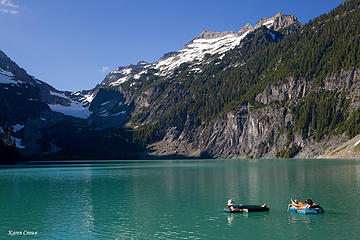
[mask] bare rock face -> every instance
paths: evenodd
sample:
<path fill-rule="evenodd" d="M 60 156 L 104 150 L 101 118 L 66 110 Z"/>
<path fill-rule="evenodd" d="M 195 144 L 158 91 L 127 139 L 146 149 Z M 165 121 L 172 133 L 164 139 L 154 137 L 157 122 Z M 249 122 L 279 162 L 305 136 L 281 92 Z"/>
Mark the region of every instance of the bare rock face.
<path fill-rule="evenodd" d="M 286 28 L 294 24 L 297 25 L 301 26 L 301 25 L 298 21 L 296 16 L 292 15 L 284 15 L 280 13 L 278 13 L 273 17 L 269 18 L 265 18 L 261 19 L 253 28 L 248 22 L 242 29 L 241 28 L 237 34 L 240 35 L 240 36 L 249 31 L 251 31 L 261 27 L 261 26 L 265 26 L 274 30 L 277 31 L 281 29 Z M 225 36 L 231 34 L 236 34 L 232 31 L 218 32 L 206 30 L 199 35 L 199 36 L 194 39 L 213 39 Z"/>
<path fill-rule="evenodd" d="M 306 80 L 302 79 L 295 79 L 293 77 L 289 78 L 288 78 L 287 82 L 283 84 L 275 85 L 271 85 L 267 86 L 265 90 L 261 93 L 256 96 L 256 101 L 257 101 L 266 105 L 270 104 L 275 101 L 280 102 L 291 100 L 297 101 L 299 99 L 306 96 L 310 89 L 312 82 L 307 82 Z"/>
<path fill-rule="evenodd" d="M 240 30 L 239 30 L 238 34 L 241 35 L 242 35 L 247 32 L 253 30 L 253 28 L 249 23 L 247 24 Z"/>
<path fill-rule="evenodd" d="M 274 17 L 268 18 L 264 18 L 259 21 L 254 27 L 255 29 L 260 27 L 263 25 L 267 26 L 268 28 L 272 28 L 277 31 L 284 28 L 288 27 L 291 25 L 296 24 L 300 24 L 298 21 L 296 16 L 292 15 L 284 15 L 280 13 L 277 13 Z"/>
<path fill-rule="evenodd" d="M 206 30 L 203 32 L 197 37 L 194 39 L 212 39 L 221 37 L 225 36 L 229 34 L 233 34 L 235 33 L 231 31 L 219 32 Z"/>
<path fill-rule="evenodd" d="M 330 77 L 328 77 L 324 80 L 324 84 L 323 88 L 328 91 L 334 91 L 345 92 L 346 99 L 349 101 L 349 112 L 353 112 L 355 110 L 360 107 L 360 103 L 358 99 L 358 96 L 360 96 L 360 69 L 349 69 L 351 70 L 344 71 L 340 71 Z"/>
<path fill-rule="evenodd" d="M 273 24 L 274 30 L 279 30 L 283 28 L 285 28 L 291 25 L 295 24 L 299 24 L 299 23 L 296 16 L 292 15 L 283 15 L 279 13 L 276 16 L 275 14 L 275 19 Z"/>
<path fill-rule="evenodd" d="M 236 110 L 226 114 L 208 124 L 195 128 L 186 125 L 192 125 L 189 115 L 181 135 L 176 127 L 170 128 L 163 140 L 153 145 L 154 155 L 156 155 L 184 153 L 184 145 L 187 150 L 186 152 L 188 156 L 197 156 L 217 158 L 235 158 L 252 157 L 256 158 L 265 156 L 270 157 L 274 157 L 278 150 L 283 148 L 286 143 L 286 138 L 282 138 L 284 141 L 279 141 L 281 126 L 284 126 L 287 117 L 284 108 L 274 105 L 263 109 L 253 110 L 251 106 L 244 105 Z M 169 146 L 173 150 L 169 152 Z"/>
<path fill-rule="evenodd" d="M 220 158 L 262 157 L 272 149 L 275 147 L 275 141 L 280 131 L 280 126 L 284 126 L 285 118 L 283 114 L 284 109 L 275 105 L 262 109 L 252 110 L 250 106 L 244 106 L 235 111 L 230 112 L 215 121 L 208 127 L 200 130 L 196 132 L 195 142 L 200 150 L 210 156 Z"/>

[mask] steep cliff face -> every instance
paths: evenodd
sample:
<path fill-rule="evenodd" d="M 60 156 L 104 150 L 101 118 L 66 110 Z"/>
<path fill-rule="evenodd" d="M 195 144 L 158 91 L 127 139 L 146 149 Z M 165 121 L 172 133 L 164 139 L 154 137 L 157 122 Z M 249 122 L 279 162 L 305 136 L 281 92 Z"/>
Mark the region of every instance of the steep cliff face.
<path fill-rule="evenodd" d="M 314 86 L 313 81 L 307 82 L 303 79 L 299 80 L 289 79 L 287 83 L 277 86 L 269 86 L 261 93 L 256 96 L 257 101 L 270 106 L 259 109 L 252 109 L 248 106 L 248 111 L 236 111 L 228 113 L 223 119 L 218 119 L 206 132 L 202 131 L 198 136 L 211 136 L 209 142 L 215 144 L 203 144 L 201 148 L 209 152 L 212 156 L 223 157 L 235 157 L 239 156 L 256 157 L 264 157 L 269 158 L 276 157 L 278 152 L 288 150 L 289 146 L 294 145 L 302 149 L 292 157 L 301 157 L 312 158 L 324 155 L 329 149 L 336 147 L 343 142 L 349 140 L 349 136 L 342 134 L 329 135 L 318 141 L 310 138 L 305 138 L 296 133 L 292 140 L 287 139 L 289 133 L 287 127 L 295 123 L 297 116 L 292 112 L 294 107 L 305 98 L 308 94 L 326 91 L 335 92 L 341 92 L 345 97 L 348 104 L 346 109 L 338 109 L 338 111 L 346 111 L 349 117 L 360 105 L 359 99 L 360 93 L 359 89 L 360 83 L 359 69 L 346 70 L 325 79 L 323 87 Z M 285 106 L 280 103 L 286 102 Z"/>
<path fill-rule="evenodd" d="M 280 127 L 284 125 L 285 117 L 283 113 L 284 109 L 280 107 L 274 106 L 264 109 L 252 110 L 250 106 L 245 106 L 239 109 L 228 113 L 220 119 L 215 120 L 210 127 L 199 130 L 196 135 L 196 138 L 199 148 L 208 155 L 219 158 L 226 157 L 224 158 L 253 157 L 262 157 L 272 149 L 279 135 Z"/>
<path fill-rule="evenodd" d="M 258 109 L 250 105 L 244 105 L 208 123 L 194 128 L 194 123 L 189 115 L 183 127 L 174 127 L 169 129 L 163 140 L 151 145 L 151 155 L 163 156 L 181 154 L 191 156 L 218 158 L 270 158 L 279 157 L 279 152 L 288 150 L 293 145 L 299 147 L 292 157 L 309 158 L 314 158 L 331 154 L 328 152 L 350 139 L 346 134 L 330 135 L 318 141 L 311 138 L 305 138 L 299 133 L 294 133 L 293 138 L 289 139 L 289 129 L 296 121 L 297 116 L 293 113 L 293 109 L 308 95 L 322 91 L 338 91 L 344 94 L 348 103 L 348 108 L 340 111 L 346 111 L 349 117 L 360 105 L 359 98 L 360 94 L 360 69 L 346 70 L 325 79 L 323 88 L 316 86 L 313 81 L 308 82 L 303 79 L 297 80 L 291 78 L 284 84 L 267 86 L 264 91 L 256 95 L 256 100 L 265 105 Z"/>
<path fill-rule="evenodd" d="M 288 112 L 286 107 L 279 106 L 278 104 L 274 104 L 265 108 L 255 109 L 249 105 L 242 106 L 235 110 L 231 111 L 216 119 L 195 129 L 189 117 L 186 122 L 182 132 L 175 127 L 168 131 L 163 140 L 152 145 L 153 152 L 150 155 L 170 155 L 181 154 L 193 156 L 216 158 L 245 158 L 275 157 L 277 153 L 287 147 L 287 134 L 284 130 L 286 123 L 291 122 L 293 116 Z M 183 151 L 185 145 L 192 150 Z M 168 150 L 171 145 L 171 151 Z M 191 142 L 191 147 L 188 146 Z"/>

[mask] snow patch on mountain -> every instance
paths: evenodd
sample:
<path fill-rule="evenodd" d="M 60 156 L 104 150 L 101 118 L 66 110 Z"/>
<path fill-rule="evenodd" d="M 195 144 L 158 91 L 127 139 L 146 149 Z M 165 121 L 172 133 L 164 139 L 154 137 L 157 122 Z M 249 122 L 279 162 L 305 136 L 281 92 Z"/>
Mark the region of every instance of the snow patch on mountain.
<path fill-rule="evenodd" d="M 248 31 L 241 35 L 233 33 L 229 33 L 223 36 L 217 38 L 205 39 L 196 39 L 186 45 L 183 49 L 179 51 L 177 55 L 161 60 L 157 62 L 155 68 L 161 71 L 159 75 L 165 75 L 169 73 L 173 70 L 178 67 L 183 63 L 195 61 L 201 62 L 206 54 L 214 55 L 215 54 L 221 54 L 226 52 L 234 48 L 239 45 L 241 41 L 250 31 Z"/>
<path fill-rule="evenodd" d="M 132 69 L 130 68 L 128 68 L 121 71 L 121 73 L 125 75 L 129 75 L 132 71 Z"/>
<path fill-rule="evenodd" d="M 108 75 L 102 83 L 102 85 L 107 85 L 107 84 L 114 87 L 122 84 L 130 79 L 134 79 L 137 80 L 141 78 L 144 73 L 145 75 L 148 71 L 148 68 L 150 68 L 153 66 L 150 64 L 145 63 L 147 62 L 140 62 L 136 65 L 131 65 L 131 64 L 125 67 L 120 67 L 117 69 L 109 73 Z"/>
<path fill-rule="evenodd" d="M 85 119 L 89 117 L 92 113 L 89 109 L 89 106 L 94 97 L 94 93 L 84 95 L 83 93 L 79 92 L 68 93 L 68 97 L 64 92 L 59 92 L 49 91 L 49 94 L 55 96 L 68 100 L 70 103 L 69 105 L 63 104 L 48 104 L 48 105 L 52 111 L 62 113 L 62 114 L 71 116 Z"/>
<path fill-rule="evenodd" d="M 141 78 L 141 74 L 142 75 L 147 73 L 147 70 L 143 70 L 145 71 L 141 71 L 140 73 L 134 75 L 133 78 L 137 80 Z"/>
<path fill-rule="evenodd" d="M 71 98 L 74 99 L 74 98 L 79 102 L 83 103 L 84 104 L 88 104 L 92 102 L 96 95 L 96 92 L 93 92 L 91 91 L 86 94 L 80 91 L 76 91 L 78 92 L 72 92 L 71 94 Z"/>
<path fill-rule="evenodd" d="M 14 76 L 13 73 L 12 73 L 8 71 L 6 71 L 0 68 L 0 74 L 10 77 L 13 77 Z"/>
<path fill-rule="evenodd" d="M 79 118 L 87 119 L 92 113 L 89 109 L 89 107 L 84 107 L 82 103 L 75 101 L 74 101 L 70 99 L 71 102 L 69 106 L 62 105 L 58 104 L 48 104 L 48 105 L 52 111 L 57 112 L 59 112 L 65 115 L 67 115 Z"/>
<path fill-rule="evenodd" d="M 51 91 L 49 91 L 50 95 L 56 96 L 67 99 L 69 98 L 63 93 L 59 93 Z"/>
<path fill-rule="evenodd" d="M 110 86 L 114 86 L 119 85 L 125 82 L 129 79 L 129 76 L 125 76 L 120 78 L 114 82 L 111 83 Z"/>
<path fill-rule="evenodd" d="M 269 27 L 267 28 L 271 27 L 274 22 L 274 19 L 272 19 L 262 24 L 264 26 Z"/>
<path fill-rule="evenodd" d="M 83 95 L 83 98 L 79 99 L 84 102 L 85 101 L 89 103 L 91 103 L 95 97 L 97 95 L 94 93 L 89 94 Z"/>
<path fill-rule="evenodd" d="M 20 81 L 14 80 L 14 75 L 10 72 L 4 70 L 0 68 L 0 84 L 14 84 L 16 85 L 20 83 L 20 84 L 24 82 Z"/>

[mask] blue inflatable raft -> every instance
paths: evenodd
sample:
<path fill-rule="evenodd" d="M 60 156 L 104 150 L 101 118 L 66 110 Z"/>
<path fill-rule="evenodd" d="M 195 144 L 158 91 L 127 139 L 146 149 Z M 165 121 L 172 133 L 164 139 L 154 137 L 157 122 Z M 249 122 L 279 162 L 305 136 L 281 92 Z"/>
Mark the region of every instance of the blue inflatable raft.
<path fill-rule="evenodd" d="M 320 214 L 325 212 L 323 208 L 317 205 L 315 206 L 313 206 L 309 208 L 299 209 L 294 208 L 296 207 L 291 206 L 289 209 L 289 211 L 296 212 L 302 214 Z"/>

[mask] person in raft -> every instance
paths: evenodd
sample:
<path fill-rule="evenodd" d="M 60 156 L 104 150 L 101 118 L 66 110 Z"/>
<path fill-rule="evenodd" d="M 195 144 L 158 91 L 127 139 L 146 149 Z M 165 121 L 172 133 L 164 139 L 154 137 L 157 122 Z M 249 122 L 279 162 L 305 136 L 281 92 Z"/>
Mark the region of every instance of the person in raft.
<path fill-rule="evenodd" d="M 232 212 L 245 212 L 243 211 L 247 212 L 247 209 L 241 209 L 234 207 L 234 202 L 231 198 L 230 200 L 229 198 L 227 206 L 231 211 Z M 265 202 L 261 207 L 263 208 L 267 206 L 267 205 Z"/>
<path fill-rule="evenodd" d="M 304 202 L 306 207 L 309 208 L 318 208 L 319 206 L 319 205 L 315 203 L 310 199 L 309 199 Z"/>
<path fill-rule="evenodd" d="M 302 202 L 295 200 L 294 201 L 291 197 L 291 204 L 288 205 L 288 211 L 291 206 L 292 206 L 298 210 L 301 209 L 309 208 L 317 206 L 317 204 L 313 203 L 314 202 L 310 199 L 309 199 L 304 202 L 305 204 L 302 203 Z"/>
<path fill-rule="evenodd" d="M 243 209 L 235 208 L 234 205 L 234 201 L 231 199 L 229 199 L 227 205 L 227 206 L 231 211 L 232 212 L 241 212 L 245 211 Z"/>

